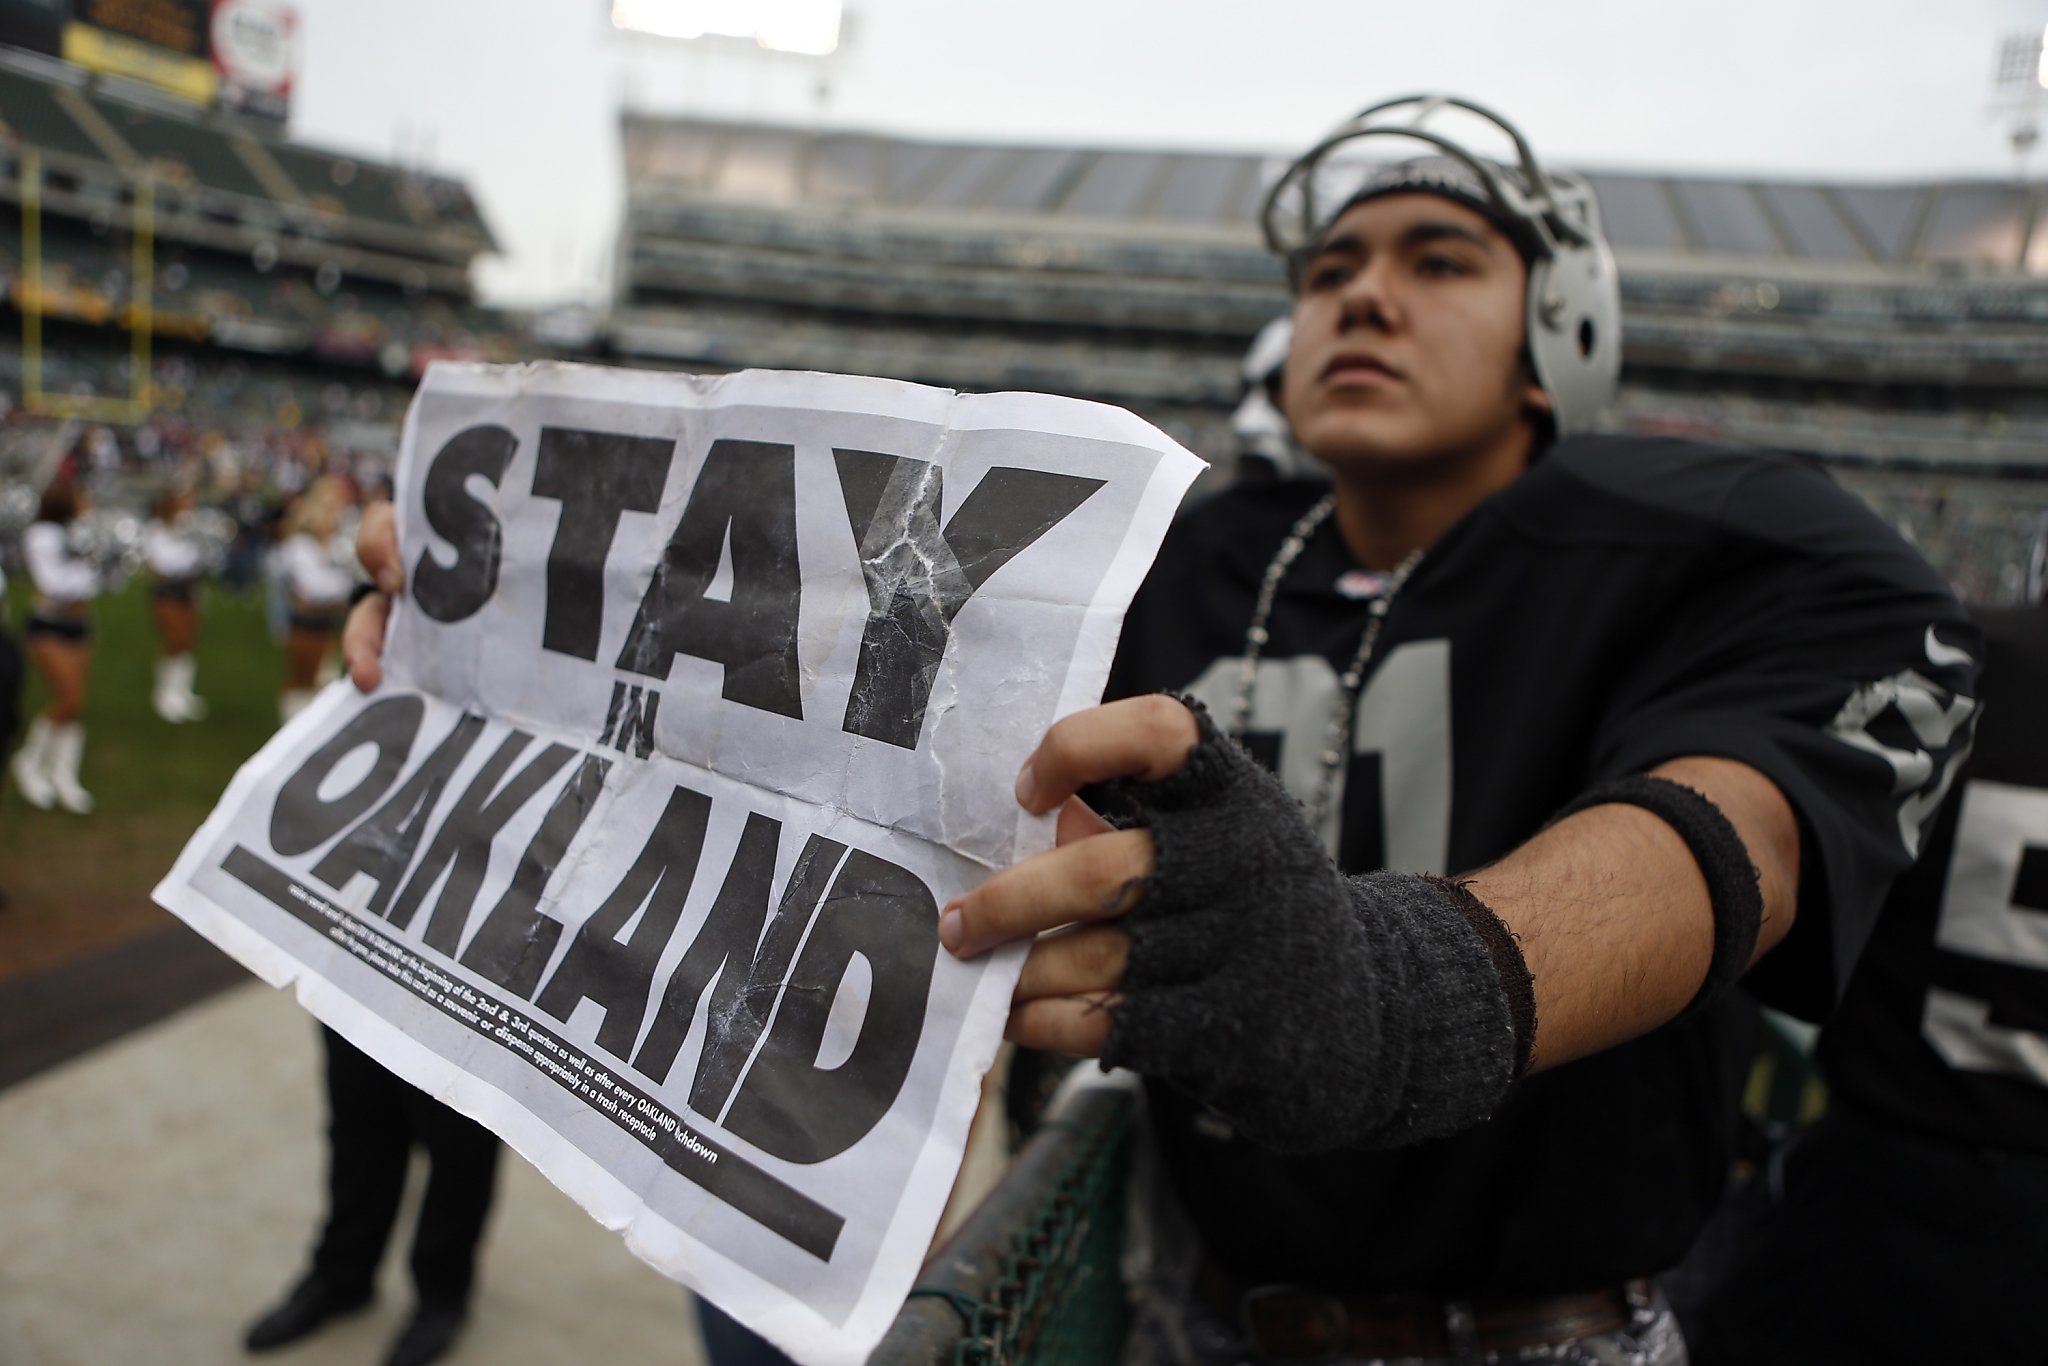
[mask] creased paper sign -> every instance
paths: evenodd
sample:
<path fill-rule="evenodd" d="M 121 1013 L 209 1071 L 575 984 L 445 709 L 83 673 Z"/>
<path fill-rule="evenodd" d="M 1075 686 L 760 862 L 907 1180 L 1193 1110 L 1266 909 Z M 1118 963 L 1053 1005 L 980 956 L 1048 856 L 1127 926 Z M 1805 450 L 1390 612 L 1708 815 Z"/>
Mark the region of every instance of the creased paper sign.
<path fill-rule="evenodd" d="M 869 378 L 751 372 L 712 379 L 561 366 L 434 366 L 408 415 L 395 493 L 408 587 L 393 616 L 380 691 L 332 687 L 245 766 L 155 897 L 403 1077 L 489 1125 L 659 1270 L 698 1289 L 805 1362 L 863 1359 L 910 1288 L 957 1167 L 981 1076 L 993 1058 L 1022 952 L 961 964 L 938 948 L 938 908 L 996 868 L 1051 845 L 1050 819 L 1024 816 L 1011 795 L 1015 772 L 1051 722 L 1100 695 L 1123 613 L 1199 461 L 1124 411 L 1040 394 L 970 396 Z"/>

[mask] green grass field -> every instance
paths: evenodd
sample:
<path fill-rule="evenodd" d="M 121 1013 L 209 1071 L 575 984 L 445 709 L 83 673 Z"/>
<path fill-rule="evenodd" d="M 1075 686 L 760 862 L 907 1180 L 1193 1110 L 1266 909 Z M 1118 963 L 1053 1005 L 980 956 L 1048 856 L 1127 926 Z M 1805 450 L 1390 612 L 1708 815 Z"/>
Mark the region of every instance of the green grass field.
<path fill-rule="evenodd" d="M 87 740 L 81 778 L 98 803 L 92 816 L 36 811 L 21 800 L 10 780 L 0 802 L 0 888 L 10 903 L 0 915 L 0 978 L 37 970 L 163 924 L 165 914 L 149 905 L 148 893 L 216 801 L 234 772 L 276 729 L 282 651 L 267 635 L 260 592 L 238 597 L 216 592 L 205 597 L 196 690 L 211 708 L 206 721 L 174 727 L 155 716 L 149 701 L 158 644 L 145 583 L 135 582 L 97 604 L 92 672 L 86 711 Z M 42 708 L 48 693 L 31 665 L 24 690 L 22 725 Z M 9 587 L 8 618 L 17 636 L 25 614 L 26 589 L 17 575 Z"/>

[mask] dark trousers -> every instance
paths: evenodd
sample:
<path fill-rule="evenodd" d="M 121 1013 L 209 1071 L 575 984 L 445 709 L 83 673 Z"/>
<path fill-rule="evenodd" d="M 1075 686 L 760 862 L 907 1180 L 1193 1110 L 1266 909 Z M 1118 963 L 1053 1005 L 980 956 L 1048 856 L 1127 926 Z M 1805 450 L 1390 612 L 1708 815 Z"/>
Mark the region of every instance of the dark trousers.
<path fill-rule="evenodd" d="M 0 623 L 0 762 L 11 756 L 19 724 L 19 711 L 23 672 L 23 655 L 20 647 L 3 623 Z"/>
<path fill-rule="evenodd" d="M 711 1366 L 795 1366 L 788 1356 L 700 1296 L 696 1306 L 706 1361 Z"/>
<path fill-rule="evenodd" d="M 1878 1363 L 2011 1363 L 2048 1361 L 2048 1312 L 2042 1295 L 2048 1269 L 2048 1158 L 1957 1146 L 1908 1135 L 1837 1109 L 1780 1150 L 1769 1173 L 1719 1212 L 1670 1289 L 1695 1366 L 1874 1366 Z"/>
<path fill-rule="evenodd" d="M 383 1253 L 402 1195 L 411 1147 L 418 1142 L 429 1155 L 429 1176 L 409 1261 L 421 1302 L 465 1304 L 473 1281 L 476 1251 L 492 1199 L 500 1148 L 496 1136 L 400 1079 L 330 1029 L 323 1028 L 329 1108 L 329 1213 L 313 1255 L 313 1271 L 343 1292 L 368 1291 Z"/>

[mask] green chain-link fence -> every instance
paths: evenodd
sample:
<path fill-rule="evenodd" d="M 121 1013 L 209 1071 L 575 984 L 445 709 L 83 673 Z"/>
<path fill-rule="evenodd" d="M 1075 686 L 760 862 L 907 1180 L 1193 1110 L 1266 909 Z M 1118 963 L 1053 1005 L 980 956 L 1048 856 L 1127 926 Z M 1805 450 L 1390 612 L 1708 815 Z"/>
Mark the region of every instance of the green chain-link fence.
<path fill-rule="evenodd" d="M 933 1256 L 894 1324 L 870 1359 L 871 1366 L 1031 1366 L 1091 1366 L 1116 1362 L 1127 1327 L 1127 1295 L 1120 1274 L 1124 1219 L 1124 1183 L 1133 1110 L 1133 1094 L 1121 1089 L 1077 1090 L 1029 1140 L 991 1194 Z"/>

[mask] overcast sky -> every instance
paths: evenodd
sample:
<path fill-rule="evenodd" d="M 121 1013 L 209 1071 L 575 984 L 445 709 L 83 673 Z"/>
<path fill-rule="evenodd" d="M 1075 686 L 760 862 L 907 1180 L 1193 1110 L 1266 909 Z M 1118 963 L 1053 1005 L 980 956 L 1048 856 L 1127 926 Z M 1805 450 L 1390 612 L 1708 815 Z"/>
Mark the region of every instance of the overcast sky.
<path fill-rule="evenodd" d="M 850 42 L 832 62 L 830 101 L 818 100 L 814 69 L 787 61 L 764 64 L 611 32 L 608 0 L 296 0 L 305 36 L 291 129 L 297 138 L 365 155 L 421 162 L 469 181 L 505 251 L 478 276 L 486 299 L 521 303 L 602 296 L 622 196 L 615 121 L 622 106 L 1005 141 L 1294 151 L 1356 108 L 1388 95 L 1436 87 L 1490 102 L 1515 119 L 1547 159 L 1592 168 L 1708 170 L 1868 178 L 2014 173 L 2013 157 L 1989 108 L 1989 83 L 2000 37 L 2048 25 L 2048 0 L 1720 0 L 1713 6 L 1637 0 L 1274 0 L 1029 0 L 855 0 Z"/>

